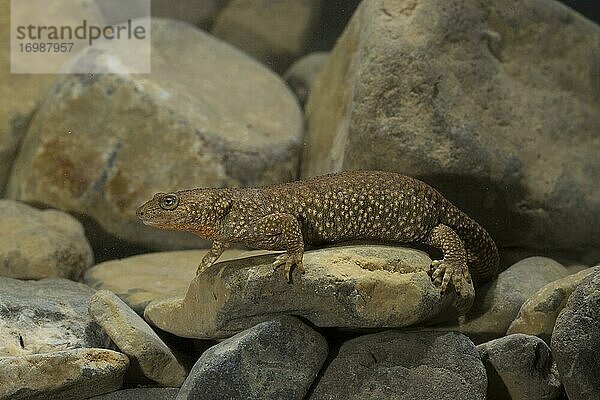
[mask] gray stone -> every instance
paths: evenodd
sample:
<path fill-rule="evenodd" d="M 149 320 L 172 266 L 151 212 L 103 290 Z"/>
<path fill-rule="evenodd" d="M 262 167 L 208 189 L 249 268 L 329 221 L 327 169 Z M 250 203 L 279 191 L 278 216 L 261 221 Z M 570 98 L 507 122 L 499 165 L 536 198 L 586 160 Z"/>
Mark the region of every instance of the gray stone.
<path fill-rule="evenodd" d="M 84 277 L 84 283 L 98 290 L 104 289 L 109 290 L 117 295 L 131 308 L 141 315 L 149 302 L 157 298 L 166 296 L 173 293 L 181 292 L 185 293 L 191 281 L 195 278 L 197 269 L 201 259 L 208 250 L 189 250 L 185 251 L 160 252 L 145 254 L 99 263 L 87 271 Z M 251 252 L 240 250 L 226 250 L 219 260 L 224 261 L 250 255 L 262 254 L 265 252 L 255 251 Z"/>
<path fill-rule="evenodd" d="M 343 170 L 372 169 L 396 171 L 423 179 L 486 227 L 500 246 L 540 248 L 600 248 L 600 185 L 591 185 L 600 175 L 598 128 L 600 124 L 600 27 L 560 3 L 550 0 L 534 0 L 522 2 L 463 0 L 373 0 L 362 2 L 335 47 L 313 87 L 306 106 L 307 126 L 302 168 L 304 177 Z"/>
<path fill-rule="evenodd" d="M 77 280 L 81 277 L 85 270 L 93 264 L 93 255 L 92 250 L 85 236 L 82 225 L 74 218 L 63 212 L 52 210 L 41 211 L 27 205 L 9 200 L 0 200 L 0 267 L 0 276 L 21 279 L 38 279 L 50 277 L 62 277 Z"/>
<path fill-rule="evenodd" d="M 551 259 L 543 257 L 530 257 L 515 264 L 499 274 L 497 279 L 484 285 L 477 290 L 474 304 L 464 320 L 459 325 L 446 327 L 441 329 L 458 330 L 469 336 L 476 343 L 480 343 L 504 336 L 508 328 L 517 315 L 523 303 L 542 287 L 547 284 L 568 275 L 567 270 L 559 263 Z"/>
<path fill-rule="evenodd" d="M 132 366 L 143 375 L 165 386 L 180 387 L 187 375 L 185 367 L 181 365 L 170 349 L 143 319 L 113 293 L 106 290 L 102 290 L 95 293 L 90 300 L 89 313 L 100 326 L 107 332 L 109 336 L 122 352 L 128 356 L 132 362 Z"/>
<path fill-rule="evenodd" d="M 175 388 L 136 388 L 134 389 L 129 389 L 121 390 L 107 394 L 94 397 L 89 400 L 175 400 L 177 394 L 179 389 Z"/>
<path fill-rule="evenodd" d="M 343 344 L 334 360 L 329 364 L 310 399 L 315 400 L 376 400 L 385 399 L 428 400 L 434 398 L 438 400 L 455 400 L 486 399 L 486 378 L 485 369 L 472 342 L 465 336 L 457 332 L 440 333 L 428 331 L 400 332 L 388 331 L 359 337 Z"/>
<path fill-rule="evenodd" d="M 217 263 L 194 279 L 185 295 L 176 295 L 153 301 L 145 309 L 144 318 L 161 329 L 183 337 L 200 338 L 228 337 L 261 322 L 282 314 L 301 316 L 317 326 L 326 327 L 365 328 L 400 327 L 413 325 L 441 314 L 449 318 L 457 314 L 453 306 L 458 297 L 452 290 L 442 295 L 439 288 L 432 283 L 428 273 L 431 259 L 422 251 L 400 247 L 373 245 L 348 245 L 305 252 L 303 261 L 306 272 L 303 276 L 294 271 L 292 284 L 287 283 L 281 270 L 273 271 L 272 264 L 276 255 L 259 256 Z"/>
<path fill-rule="evenodd" d="M 12 172 L 7 193 L 10 198 L 39 203 L 89 216 L 108 232 L 122 239 L 157 248 L 198 247 L 200 242 L 196 236 L 182 232 L 167 232 L 142 225 L 135 214 L 136 207 L 157 192 L 185 188 L 259 185 L 291 180 L 296 176 L 303 130 L 303 117 L 295 97 L 281 78 L 240 51 L 183 22 L 155 19 L 152 23 L 152 75 L 122 74 L 67 75 L 61 79 L 31 123 Z M 110 71 L 109 66 L 119 64 L 114 60 L 105 65 L 101 56 L 93 61 Z"/>
<path fill-rule="evenodd" d="M 306 51 L 314 33 L 320 14 L 322 0 L 231 0 L 216 19 L 211 31 L 214 35 L 236 46 L 277 71 L 282 73 L 292 62 Z"/>
<path fill-rule="evenodd" d="M 105 332 L 92 320 L 87 311 L 90 298 L 95 291 L 83 284 L 56 278 L 37 281 L 21 281 L 8 278 L 0 278 L 0 356 L 17 356 L 87 347 L 107 347 L 110 342 Z"/>
<path fill-rule="evenodd" d="M 70 350 L 28 355 L 24 356 L 0 357 L 0 398 L 4 400 L 15 400 L 19 399 L 36 400 L 75 400 L 82 399 L 116 390 L 121 387 L 124 375 L 129 364 L 127 356 L 117 352 L 105 349 L 84 348 Z"/>
<path fill-rule="evenodd" d="M 566 305 L 557 318 L 551 341 L 551 348 L 560 373 L 560 378 L 570 400 L 584 400 L 600 398 L 600 340 L 600 272 L 596 271 L 582 282 L 573 292 L 569 298 Z"/>
<path fill-rule="evenodd" d="M 295 318 L 283 317 L 276 320 L 261 323 L 226 340 L 212 347 L 203 354 L 193 368 L 177 396 L 178 400 L 188 399 L 203 400 L 241 399 L 248 400 L 302 400 L 306 394 L 327 356 L 328 348 L 326 340 L 312 329 Z"/>
<path fill-rule="evenodd" d="M 542 399 L 549 400 L 558 399 L 561 393 L 561 386 L 556 368 L 553 364 L 552 355 L 548 346 L 544 341 L 535 336 L 520 334 L 514 334 L 476 346 L 487 370 L 488 382 L 488 392 L 487 400 L 509 400 L 513 399 L 526 400 L 535 400 Z"/>
<path fill-rule="evenodd" d="M 546 343 L 550 343 L 552 333 L 557 317 L 566 304 L 569 297 L 578 285 L 589 275 L 600 271 L 600 266 L 592 268 L 588 268 L 577 273 L 570 275 L 547 284 L 526 300 L 524 304 L 522 305 L 516 318 L 511 324 L 507 330 L 507 334 L 520 333 L 537 336 L 543 339 Z"/>
<path fill-rule="evenodd" d="M 304 105 L 309 94 L 312 86 L 318 74 L 327 60 L 329 55 L 329 52 L 314 52 L 303 57 L 294 62 L 288 69 L 283 76 L 296 95 L 301 105 Z"/>

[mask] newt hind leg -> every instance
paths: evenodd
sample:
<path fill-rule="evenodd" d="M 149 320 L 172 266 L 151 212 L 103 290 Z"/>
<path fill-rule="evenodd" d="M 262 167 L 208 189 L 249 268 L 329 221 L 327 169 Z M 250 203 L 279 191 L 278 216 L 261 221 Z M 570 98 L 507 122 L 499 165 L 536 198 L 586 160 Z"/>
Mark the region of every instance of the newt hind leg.
<path fill-rule="evenodd" d="M 474 291 L 472 281 L 467 262 L 467 255 L 462 241 L 456 232 L 446 225 L 440 224 L 433 228 L 426 239 L 426 243 L 440 249 L 445 257 L 441 260 L 436 260 L 432 261 L 430 273 L 433 282 L 440 285 L 440 289 L 442 293 L 446 292 L 451 282 L 459 298 L 455 305 L 461 314 L 465 314 L 470 308 L 474 299 Z"/>

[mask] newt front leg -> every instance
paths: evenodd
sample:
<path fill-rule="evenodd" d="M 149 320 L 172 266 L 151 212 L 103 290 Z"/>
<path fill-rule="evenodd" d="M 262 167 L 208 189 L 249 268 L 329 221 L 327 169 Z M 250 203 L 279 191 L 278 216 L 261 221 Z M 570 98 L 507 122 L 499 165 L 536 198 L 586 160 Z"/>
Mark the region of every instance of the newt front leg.
<path fill-rule="evenodd" d="M 202 259 L 200 264 L 197 270 L 196 275 L 198 275 L 209 267 L 216 262 L 216 261 L 229 246 L 229 243 L 218 241 L 213 241 L 211 249 L 206 253 Z"/>

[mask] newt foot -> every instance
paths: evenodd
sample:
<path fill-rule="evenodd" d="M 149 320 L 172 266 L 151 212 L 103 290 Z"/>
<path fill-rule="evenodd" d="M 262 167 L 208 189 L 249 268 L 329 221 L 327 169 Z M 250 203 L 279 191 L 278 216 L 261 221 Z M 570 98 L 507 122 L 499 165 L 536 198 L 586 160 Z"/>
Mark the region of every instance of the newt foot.
<path fill-rule="evenodd" d="M 287 253 L 284 253 L 276 257 L 276 258 L 272 265 L 274 270 L 275 271 L 283 265 L 284 267 L 284 274 L 288 283 L 291 283 L 291 270 L 293 265 L 295 265 L 299 272 L 303 274 L 305 273 L 302 260 L 303 256 L 302 254 L 295 254 L 291 255 Z"/>
<path fill-rule="evenodd" d="M 430 275 L 434 284 L 439 284 L 441 293 L 445 293 L 451 282 L 455 290 L 459 297 L 455 304 L 460 314 L 465 314 L 472 305 L 474 298 L 474 290 L 470 274 L 467 266 L 459 263 L 443 260 L 433 260 L 430 267 Z"/>

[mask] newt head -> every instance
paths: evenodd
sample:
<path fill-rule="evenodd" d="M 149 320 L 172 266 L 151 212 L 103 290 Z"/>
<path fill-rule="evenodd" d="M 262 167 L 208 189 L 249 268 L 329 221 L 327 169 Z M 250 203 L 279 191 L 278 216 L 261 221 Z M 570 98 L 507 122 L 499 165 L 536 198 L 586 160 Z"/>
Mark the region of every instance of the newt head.
<path fill-rule="evenodd" d="M 192 232 L 200 236 L 209 239 L 213 237 L 223 217 L 228 213 L 230 206 L 229 198 L 224 191 L 211 189 L 193 189 L 169 193 L 156 193 L 151 200 L 144 203 L 136 210 L 136 214 L 145 225 L 163 229 L 186 231 Z"/>

